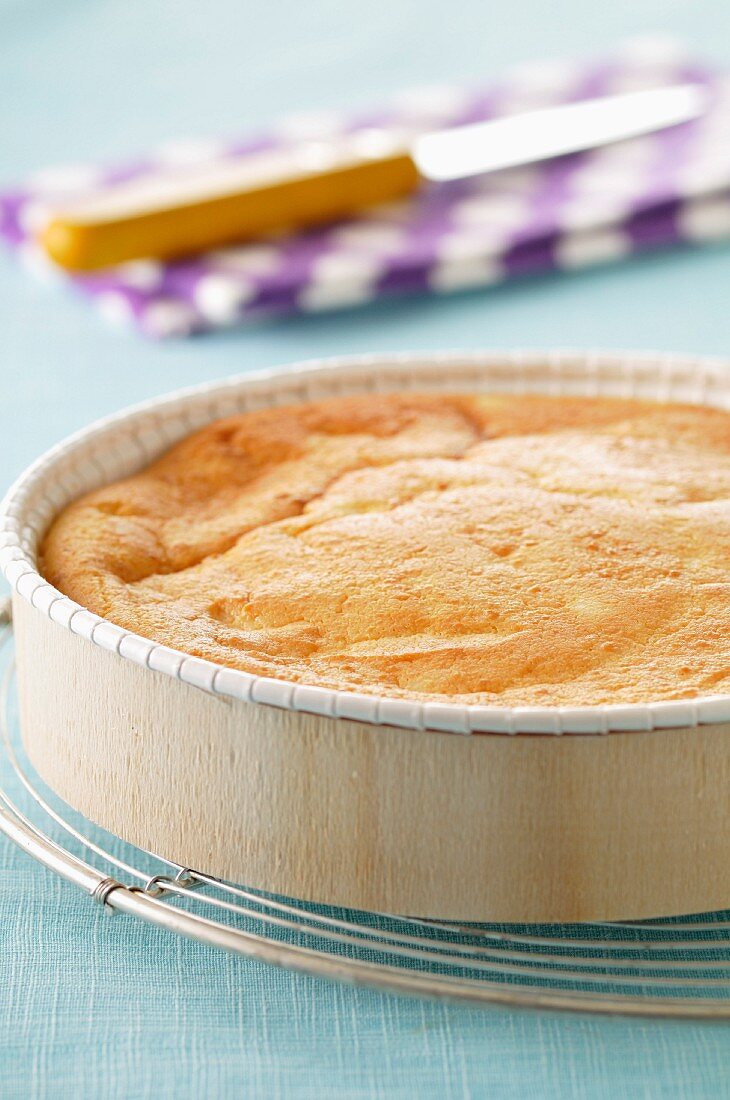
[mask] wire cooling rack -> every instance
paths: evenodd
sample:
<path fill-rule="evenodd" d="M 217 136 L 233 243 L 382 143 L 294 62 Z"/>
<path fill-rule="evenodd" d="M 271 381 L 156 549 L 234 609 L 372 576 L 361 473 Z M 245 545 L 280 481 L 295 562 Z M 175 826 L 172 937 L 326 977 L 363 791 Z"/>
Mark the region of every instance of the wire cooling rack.
<path fill-rule="evenodd" d="M 17 728 L 9 601 L 0 606 L 0 659 L 4 664 L 0 694 L 0 830 L 33 858 L 90 895 L 108 914 L 125 913 L 212 946 L 310 974 L 398 993 L 434 997 L 485 1005 L 641 1015 L 730 1018 L 730 911 L 654 921 L 551 925 L 461 924 L 326 907 L 258 892 L 170 862 L 130 846 L 86 821 L 46 789 L 24 757 Z"/>

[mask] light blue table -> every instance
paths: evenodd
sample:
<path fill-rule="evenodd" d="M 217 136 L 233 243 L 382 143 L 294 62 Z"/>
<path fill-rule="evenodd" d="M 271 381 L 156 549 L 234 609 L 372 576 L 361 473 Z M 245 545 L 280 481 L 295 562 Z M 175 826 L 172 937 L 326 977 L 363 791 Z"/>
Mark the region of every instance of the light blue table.
<path fill-rule="evenodd" d="M 192 945 L 121 918 L 113 921 L 8 845 L 0 842 L 0 1095 L 6 1100 L 47 1097 L 424 1097 L 714 1097 L 730 1095 L 730 1028 L 476 1011 L 395 999 L 296 977 Z M 245 5 L 228 0 L 186 5 L 170 0 L 0 0 L 0 174 L 7 183 L 46 163 L 127 155 L 169 137 L 242 131 L 289 109 L 365 103 L 407 83 L 477 79 L 521 58 L 599 51 L 622 36 L 657 28 L 678 32 L 703 55 L 730 64 L 730 9 L 725 0 L 576 0 L 438 3 L 434 0 L 314 0 Z M 628 266 L 435 301 L 408 301 L 330 317 L 312 317 L 201 340 L 156 346 L 114 334 L 73 297 L 34 284 L 4 261 L 0 267 L 2 409 L 0 484 L 7 481 L 50 443 L 101 414 L 179 385 L 307 356 L 364 350 L 529 345 L 624 346 L 721 353 L 730 352 L 729 250 L 719 248 L 641 260 Z"/>

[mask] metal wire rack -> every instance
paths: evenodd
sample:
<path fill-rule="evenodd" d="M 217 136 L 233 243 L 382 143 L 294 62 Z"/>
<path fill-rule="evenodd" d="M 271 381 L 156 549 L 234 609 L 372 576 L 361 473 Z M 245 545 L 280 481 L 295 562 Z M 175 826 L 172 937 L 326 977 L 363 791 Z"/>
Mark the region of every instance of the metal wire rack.
<path fill-rule="evenodd" d="M 44 787 L 24 758 L 17 730 L 9 601 L 0 606 L 0 644 L 4 666 L 0 696 L 0 830 L 33 858 L 86 892 L 110 914 L 125 913 L 212 946 L 310 974 L 394 992 L 497 1006 L 702 1018 L 730 1018 L 730 912 L 651 921 L 555 925 L 462 924 L 332 908 L 257 892 L 133 848 L 81 818 Z"/>

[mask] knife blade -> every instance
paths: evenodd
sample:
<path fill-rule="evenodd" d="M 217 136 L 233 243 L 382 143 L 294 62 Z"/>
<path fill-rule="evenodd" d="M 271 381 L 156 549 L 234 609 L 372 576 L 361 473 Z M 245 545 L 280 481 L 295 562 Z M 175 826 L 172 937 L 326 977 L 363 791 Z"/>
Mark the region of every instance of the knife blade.
<path fill-rule="evenodd" d="M 687 83 L 566 104 L 421 135 L 408 141 L 392 131 L 364 130 L 332 143 L 313 142 L 247 157 L 233 157 L 197 168 L 161 170 L 141 179 L 122 183 L 53 211 L 38 235 L 40 244 L 52 260 L 70 271 L 91 271 L 141 258 L 170 259 L 253 239 L 276 232 L 304 228 L 350 216 L 370 206 L 408 196 L 425 182 L 442 182 L 529 164 L 643 135 L 692 120 L 705 111 L 709 95 L 703 85 Z"/>

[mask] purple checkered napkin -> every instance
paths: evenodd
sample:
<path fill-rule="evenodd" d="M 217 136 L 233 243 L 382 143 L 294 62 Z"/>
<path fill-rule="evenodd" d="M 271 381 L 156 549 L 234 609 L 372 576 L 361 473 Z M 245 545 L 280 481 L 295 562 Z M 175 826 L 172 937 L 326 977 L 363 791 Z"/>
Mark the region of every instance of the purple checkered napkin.
<path fill-rule="evenodd" d="M 645 41 L 629 44 L 602 62 L 590 64 L 545 64 L 522 67 L 484 89 L 432 88 L 403 93 L 384 108 L 356 118 L 327 115 L 288 118 L 269 136 L 239 143 L 175 143 L 132 165 L 119 167 L 73 166 L 41 172 L 17 190 L 0 195 L 0 234 L 32 268 L 72 280 L 111 322 L 132 326 L 153 337 L 180 336 L 277 314 L 327 310 L 403 293 L 441 292 L 494 284 L 524 274 L 581 267 L 661 246 L 730 237 L 730 83 L 690 63 L 674 43 Z M 259 243 L 208 253 L 180 262 L 137 261 L 91 275 L 69 277 L 50 265 L 32 240 L 33 231 L 53 202 L 107 188 L 119 180 L 143 176 L 163 165 L 211 162 L 299 142 L 304 138 L 324 139 L 374 126 L 391 125 L 412 134 L 586 98 L 657 86 L 690 78 L 713 88 L 712 108 L 698 121 L 626 142 L 532 166 L 441 185 L 429 185 L 407 201 L 377 208 L 346 222 Z"/>

